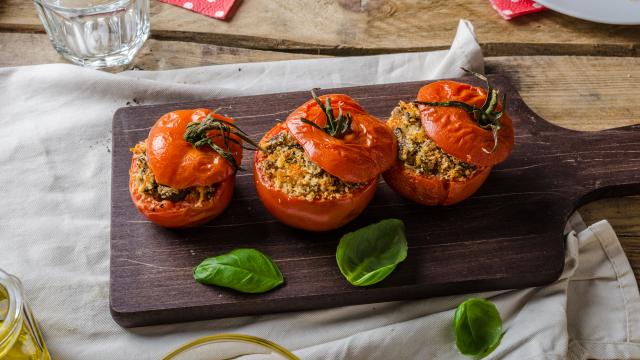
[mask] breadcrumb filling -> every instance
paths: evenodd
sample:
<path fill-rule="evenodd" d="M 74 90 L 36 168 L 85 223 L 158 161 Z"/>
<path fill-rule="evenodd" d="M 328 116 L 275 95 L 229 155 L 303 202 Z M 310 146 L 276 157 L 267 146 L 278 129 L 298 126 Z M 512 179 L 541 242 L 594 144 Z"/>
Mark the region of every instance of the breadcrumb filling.
<path fill-rule="evenodd" d="M 390 120 L 394 120 L 395 126 L 393 132 L 397 139 L 398 143 L 398 159 L 403 162 L 404 166 L 422 175 L 432 175 L 441 177 L 448 180 L 462 180 L 471 177 L 478 168 L 473 165 L 460 160 L 448 154 L 438 146 L 429 138 L 424 129 L 421 122 L 420 112 L 417 106 L 413 103 L 401 102 L 392 112 Z"/>
<path fill-rule="evenodd" d="M 186 200 L 197 203 L 210 199 L 215 195 L 216 189 L 216 185 L 191 187 L 183 189 L 178 189 L 157 183 L 154 175 L 147 162 L 146 153 L 146 145 L 144 141 L 140 141 L 135 147 L 130 149 L 133 154 L 137 155 L 136 163 L 137 171 L 134 178 L 135 184 L 139 194 L 147 195 L 158 201 L 162 201 L 166 200 L 174 202 Z"/>
<path fill-rule="evenodd" d="M 283 131 L 269 140 L 264 148 L 267 156 L 257 165 L 259 170 L 271 186 L 285 193 L 290 196 L 302 198 L 306 200 L 331 199 L 338 198 L 350 193 L 359 187 L 366 185 L 366 183 L 353 183 L 345 182 L 325 171 L 307 157 L 302 147 L 290 133 Z"/>

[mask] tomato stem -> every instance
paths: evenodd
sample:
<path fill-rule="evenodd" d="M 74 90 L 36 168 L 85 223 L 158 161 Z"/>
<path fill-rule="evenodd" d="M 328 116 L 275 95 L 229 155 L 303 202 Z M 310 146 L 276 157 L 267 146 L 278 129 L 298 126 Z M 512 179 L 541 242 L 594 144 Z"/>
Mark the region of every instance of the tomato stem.
<path fill-rule="evenodd" d="M 213 116 L 220 109 L 217 109 L 207 115 L 203 121 L 194 121 L 188 124 L 184 136 L 185 141 L 191 143 L 196 149 L 206 145 L 216 152 L 231 164 L 236 171 L 242 169 L 236 161 L 234 156 L 228 150 L 230 141 L 239 145 L 244 149 L 251 150 L 263 150 L 260 146 L 251 139 L 246 133 L 233 123 L 222 119 L 218 119 Z M 226 150 L 213 142 L 214 138 L 222 137 Z M 233 134 L 252 146 L 249 147 L 239 141 L 229 136 Z M 208 135 L 211 130 L 220 132 L 213 135 Z"/>
<path fill-rule="evenodd" d="M 423 105 L 441 107 L 456 107 L 462 109 L 471 115 L 481 128 L 491 131 L 495 143 L 490 151 L 482 147 L 482 150 L 487 153 L 494 153 L 498 145 L 498 132 L 502 128 L 500 120 L 506 108 L 506 93 L 502 97 L 502 111 L 496 111 L 499 103 L 498 99 L 499 95 L 499 91 L 494 89 L 491 85 L 487 77 L 481 74 L 462 68 L 466 72 L 484 81 L 486 85 L 487 95 L 484 103 L 481 108 L 459 101 L 430 102 L 420 101 L 416 101 L 415 103 Z"/>
<path fill-rule="evenodd" d="M 327 120 L 325 127 L 321 127 L 315 123 L 305 118 L 300 118 L 301 121 L 322 131 L 335 138 L 341 138 L 350 133 L 351 133 L 352 115 L 349 113 L 343 114 L 342 107 L 342 102 L 338 102 L 338 117 L 334 116 L 330 97 L 325 98 L 325 104 L 323 104 L 316 94 L 315 91 L 320 89 L 311 89 L 312 96 L 320 108 L 325 113 Z"/>

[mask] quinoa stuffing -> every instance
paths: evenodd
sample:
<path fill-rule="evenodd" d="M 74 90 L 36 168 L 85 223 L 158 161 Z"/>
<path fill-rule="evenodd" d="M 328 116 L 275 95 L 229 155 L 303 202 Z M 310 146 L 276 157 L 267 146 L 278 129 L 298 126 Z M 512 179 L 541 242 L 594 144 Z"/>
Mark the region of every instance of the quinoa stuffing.
<path fill-rule="evenodd" d="M 145 195 L 150 196 L 157 201 L 161 202 L 166 200 L 174 202 L 187 200 L 198 204 L 205 200 L 209 200 L 215 195 L 216 189 L 216 185 L 192 187 L 184 189 L 176 189 L 156 182 L 154 175 L 147 162 L 146 155 L 146 145 L 143 140 L 134 147 L 129 150 L 137 156 L 136 163 L 137 172 L 134 177 L 135 184 L 139 193 Z"/>
<path fill-rule="evenodd" d="M 291 196 L 303 198 L 307 200 L 332 199 L 342 197 L 367 183 L 353 183 L 345 182 L 327 172 L 311 161 L 304 152 L 303 148 L 290 133 L 284 131 L 269 139 L 264 148 L 266 156 L 262 161 L 258 163 L 258 168 L 271 186 Z"/>
<path fill-rule="evenodd" d="M 390 120 L 395 125 L 393 130 L 398 142 L 398 158 L 403 162 L 405 167 L 409 168 L 422 175 L 433 175 L 441 177 L 448 180 L 462 180 L 471 176 L 477 170 L 476 166 L 462 161 L 448 154 L 435 144 L 428 136 L 424 130 L 421 121 L 420 112 L 417 106 L 413 103 L 401 102 L 392 112 Z"/>

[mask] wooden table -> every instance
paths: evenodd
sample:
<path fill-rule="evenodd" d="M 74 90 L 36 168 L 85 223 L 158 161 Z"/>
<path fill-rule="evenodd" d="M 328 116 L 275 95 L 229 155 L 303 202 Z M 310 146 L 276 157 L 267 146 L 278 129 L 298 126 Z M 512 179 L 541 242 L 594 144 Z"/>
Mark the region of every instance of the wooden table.
<path fill-rule="evenodd" d="M 507 74 L 514 82 L 527 103 L 544 118 L 569 128 L 584 130 L 596 130 L 640 123 L 640 27 L 603 25 L 575 19 L 549 11 L 530 15 L 507 22 L 501 19 L 485 0 L 368 0 L 297 0 L 245 1 L 231 22 L 222 22 L 151 0 L 152 26 L 151 37 L 130 68 L 158 70 L 216 64 L 308 58 L 326 56 L 343 56 L 444 49 L 450 45 L 460 17 L 473 21 L 486 58 L 486 72 Z M 11 66 L 65 62 L 52 48 L 30 1 L 20 0 L 0 1 L 0 66 Z M 601 200 L 578 209 L 588 224 L 606 218 L 615 229 L 634 269 L 636 277 L 640 279 L 640 196 Z M 330 21 L 312 14 L 330 14 Z"/>

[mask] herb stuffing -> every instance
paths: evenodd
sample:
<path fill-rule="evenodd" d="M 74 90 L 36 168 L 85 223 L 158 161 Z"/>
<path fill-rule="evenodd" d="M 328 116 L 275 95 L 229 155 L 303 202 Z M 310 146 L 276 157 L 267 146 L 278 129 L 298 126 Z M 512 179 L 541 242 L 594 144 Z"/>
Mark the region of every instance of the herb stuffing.
<path fill-rule="evenodd" d="M 309 201 L 319 199 L 332 199 L 341 197 L 352 192 L 357 188 L 367 183 L 351 183 L 343 181 L 325 171 L 309 159 L 302 147 L 289 132 L 280 132 L 266 143 L 264 151 L 266 155 L 263 161 L 258 164 L 258 168 L 273 187 L 291 196 L 303 198 Z"/>
<path fill-rule="evenodd" d="M 393 127 L 393 131 L 398 143 L 398 159 L 408 168 L 422 175 L 433 175 L 449 180 L 462 180 L 471 177 L 478 168 L 473 165 L 460 160 L 450 155 L 437 146 L 434 141 L 429 138 L 421 123 L 420 112 L 417 106 L 413 103 L 400 102 L 398 106 L 393 110 L 389 122 Z"/>
<path fill-rule="evenodd" d="M 153 173 L 147 162 L 146 153 L 146 146 L 144 141 L 140 141 L 131 151 L 136 157 L 136 171 L 133 175 L 133 180 L 139 194 L 152 197 L 155 201 L 164 201 L 166 200 L 174 202 L 186 200 L 192 200 L 197 203 L 211 199 L 215 195 L 216 189 L 216 184 L 208 186 L 196 186 L 183 189 L 178 189 L 163 185 L 157 182 Z"/>

